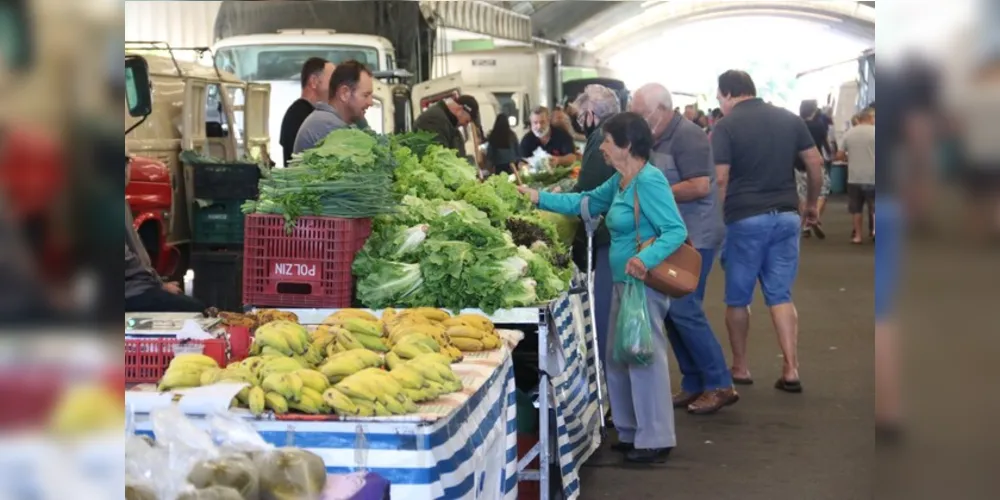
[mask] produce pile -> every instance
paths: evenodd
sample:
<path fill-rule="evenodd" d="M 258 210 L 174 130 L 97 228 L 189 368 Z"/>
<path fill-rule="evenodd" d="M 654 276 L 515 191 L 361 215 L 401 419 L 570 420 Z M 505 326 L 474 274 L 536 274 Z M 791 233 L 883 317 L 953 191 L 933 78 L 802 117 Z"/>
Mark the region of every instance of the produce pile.
<path fill-rule="evenodd" d="M 391 212 L 397 203 L 392 192 L 392 174 L 396 167 L 395 160 L 390 153 L 390 139 L 355 129 L 342 129 L 331 133 L 314 148 L 293 157 L 291 167 L 267 171 L 260 182 L 260 198 L 244 204 L 242 212 L 284 215 L 289 230 L 300 216 L 323 216 L 343 218 L 368 218 Z"/>
<path fill-rule="evenodd" d="M 577 162 L 572 165 L 567 167 L 556 167 L 548 171 L 541 172 L 531 175 L 522 176 L 522 182 L 527 186 L 544 191 L 551 192 L 571 192 L 575 186 L 581 169 L 581 162 Z"/>
<path fill-rule="evenodd" d="M 312 332 L 296 322 L 294 316 L 269 322 L 257 328 L 249 358 L 221 369 L 212 358 L 198 354 L 179 355 L 174 358 L 159 385 L 160 390 L 205 386 L 225 381 L 248 384 L 237 396 L 234 405 L 248 408 L 253 415 L 260 416 L 269 410 L 278 415 L 294 412 L 315 415 L 331 414 L 368 417 L 417 413 L 416 403 L 431 401 L 442 395 L 462 391 L 462 384 L 449 366 L 464 359 L 462 353 L 498 349 L 502 344 L 491 322 L 477 314 L 452 317 L 440 309 L 384 310 L 381 320 L 363 310 L 344 309 L 334 313 Z M 228 320 L 237 323 L 242 320 L 235 317 Z"/>
<path fill-rule="evenodd" d="M 372 236 L 355 259 L 353 270 L 358 280 L 358 295 L 364 306 L 376 309 L 391 307 L 439 307 L 454 310 L 477 308 L 486 311 L 536 305 L 555 298 L 567 289 L 572 273 L 566 245 L 556 226 L 508 181 L 497 175 L 479 183 L 475 168 L 453 151 L 434 145 L 427 146 L 420 157 L 410 148 L 421 141 L 406 134 L 392 137 L 392 155 L 398 166 L 394 172 L 393 190 L 402 200 L 394 213 L 376 217 Z"/>

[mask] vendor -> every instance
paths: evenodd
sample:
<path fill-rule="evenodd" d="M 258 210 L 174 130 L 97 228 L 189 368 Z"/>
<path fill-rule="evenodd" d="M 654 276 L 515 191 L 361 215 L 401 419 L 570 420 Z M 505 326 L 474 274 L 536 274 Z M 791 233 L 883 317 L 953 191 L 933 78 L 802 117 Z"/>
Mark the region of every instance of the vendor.
<path fill-rule="evenodd" d="M 283 151 L 284 161 L 283 165 L 288 168 L 292 155 L 296 137 L 303 123 L 314 110 L 317 103 L 325 103 L 329 101 L 329 91 L 330 83 L 335 67 L 331 62 L 321 58 L 314 57 L 307 60 L 301 70 L 301 97 L 293 102 L 286 112 L 282 121 L 280 132 L 280 141 Z"/>
<path fill-rule="evenodd" d="M 293 152 L 298 153 L 313 148 L 335 130 L 353 126 L 358 127 L 363 123 L 365 112 L 373 103 L 373 74 L 362 64 L 356 61 L 348 61 L 336 66 L 330 80 L 328 102 L 317 103 L 314 111 L 306 118 L 297 134 Z"/>
<path fill-rule="evenodd" d="M 435 142 L 443 147 L 456 150 L 459 157 L 464 158 L 468 156 L 465 144 L 466 140 L 462 134 L 460 129 L 472 124 L 479 127 L 479 106 L 477 101 L 473 96 L 464 95 L 453 99 L 446 99 L 433 105 L 424 111 L 417 119 L 414 124 L 415 131 L 423 131 L 435 134 Z"/>
<path fill-rule="evenodd" d="M 178 284 L 164 282 L 153 269 L 149 258 L 135 230 L 130 210 L 126 204 L 125 213 L 125 282 L 124 288 L 125 304 L 125 312 L 181 312 L 204 313 L 207 307 L 199 301 L 185 295 Z M 126 165 L 126 183 L 129 183 L 129 169 Z"/>
<path fill-rule="evenodd" d="M 522 157 L 529 158 L 533 156 L 538 149 L 542 149 L 552 157 L 552 166 L 568 166 L 577 161 L 578 157 L 575 143 L 572 137 L 561 128 L 552 126 L 550 111 L 545 107 L 538 107 L 531 112 L 531 131 L 522 138 L 519 149 Z"/>
<path fill-rule="evenodd" d="M 614 292 L 605 351 L 614 347 L 616 335 L 627 334 L 614 328 L 627 282 L 645 279 L 648 271 L 658 266 L 681 246 L 689 235 L 664 173 L 650 163 L 653 139 L 651 130 L 645 119 L 634 113 L 621 113 L 603 124 L 601 150 L 616 171 L 608 181 L 595 189 L 575 194 L 542 193 L 526 187 L 519 187 L 540 209 L 568 215 L 580 215 L 582 200 L 589 197 L 591 210 L 596 214 L 605 214 L 612 233 L 610 260 L 614 283 Z M 606 372 L 614 422 L 620 441 L 613 449 L 625 454 L 626 463 L 648 464 L 665 462 L 676 443 L 673 406 L 669 393 L 671 389 L 667 338 L 663 321 L 670 309 L 670 297 L 645 286 L 646 306 L 652 332 L 653 361 L 647 366 L 626 364 L 609 356 Z M 655 242 L 637 253 L 636 241 L 647 241 L 655 237 Z"/>

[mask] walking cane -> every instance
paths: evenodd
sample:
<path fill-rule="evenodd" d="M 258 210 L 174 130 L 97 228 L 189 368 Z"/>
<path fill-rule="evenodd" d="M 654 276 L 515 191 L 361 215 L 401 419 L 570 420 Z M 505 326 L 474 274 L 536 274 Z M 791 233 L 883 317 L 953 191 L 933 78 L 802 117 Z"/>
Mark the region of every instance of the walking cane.
<path fill-rule="evenodd" d="M 607 414 L 604 404 L 602 366 L 600 355 L 600 347 L 598 339 L 595 308 L 594 287 L 594 269 L 593 240 L 599 220 L 592 219 L 589 209 L 589 197 L 584 197 L 581 202 L 581 213 L 587 237 L 587 286 L 589 310 L 593 328 L 592 346 L 595 357 L 595 364 L 597 375 L 597 392 L 600 416 L 601 435 L 603 440 L 607 436 L 606 419 Z"/>

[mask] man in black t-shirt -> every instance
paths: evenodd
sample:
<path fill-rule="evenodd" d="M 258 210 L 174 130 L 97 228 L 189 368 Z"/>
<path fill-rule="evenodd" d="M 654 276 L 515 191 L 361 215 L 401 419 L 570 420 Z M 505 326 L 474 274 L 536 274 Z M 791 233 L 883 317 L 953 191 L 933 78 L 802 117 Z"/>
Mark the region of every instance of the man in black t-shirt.
<path fill-rule="evenodd" d="M 561 128 L 551 126 L 549 109 L 540 106 L 531 113 L 531 132 L 525 135 L 521 141 L 519 149 L 520 155 L 524 158 L 532 157 L 539 147 L 552 156 L 552 166 L 570 166 L 578 159 L 575 143 L 571 135 Z"/>
<path fill-rule="evenodd" d="M 333 63 L 321 58 L 309 58 L 302 67 L 301 77 L 302 94 L 300 98 L 292 103 L 286 112 L 282 122 L 280 133 L 280 143 L 283 149 L 283 165 L 287 167 L 292 156 L 296 137 L 303 122 L 313 111 L 316 103 L 329 101 L 329 85 L 332 74 L 335 68 Z"/>

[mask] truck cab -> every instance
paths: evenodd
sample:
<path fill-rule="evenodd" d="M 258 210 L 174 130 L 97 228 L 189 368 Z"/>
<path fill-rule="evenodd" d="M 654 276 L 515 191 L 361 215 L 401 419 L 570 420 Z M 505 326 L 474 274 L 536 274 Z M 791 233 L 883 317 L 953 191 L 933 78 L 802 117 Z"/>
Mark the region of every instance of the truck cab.
<path fill-rule="evenodd" d="M 303 64 L 309 57 L 321 57 L 335 64 L 350 60 L 361 62 L 377 76 L 396 71 L 395 49 L 387 39 L 379 36 L 338 33 L 332 30 L 290 29 L 271 34 L 258 34 L 232 37 L 221 40 L 213 46 L 216 67 L 246 81 L 269 84 L 271 89 L 268 124 L 272 135 L 269 151 L 274 155 L 281 155 L 280 134 L 281 124 L 287 110 L 301 95 L 300 73 Z M 396 117 L 400 91 L 391 81 L 375 79 L 373 105 L 366 113 L 366 121 L 376 133 L 389 133 L 399 130 Z"/>
<path fill-rule="evenodd" d="M 164 276 L 173 276 L 186 270 L 192 236 L 192 206 L 196 201 L 188 188 L 180 153 L 187 150 L 225 161 L 261 161 L 268 153 L 267 109 L 270 91 L 268 85 L 243 82 L 234 75 L 195 63 L 178 60 L 166 44 L 144 44 L 126 44 L 126 59 L 140 57 L 146 62 L 153 96 L 150 112 L 142 116 L 135 116 L 126 108 L 125 121 L 129 131 L 125 138 L 126 154 L 134 155 L 129 165 L 130 184 L 126 190 L 126 198 L 132 213 L 135 227 L 157 271 Z"/>

